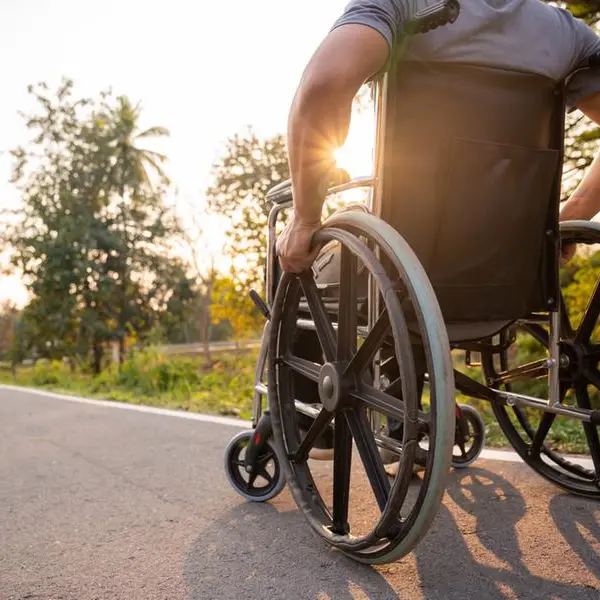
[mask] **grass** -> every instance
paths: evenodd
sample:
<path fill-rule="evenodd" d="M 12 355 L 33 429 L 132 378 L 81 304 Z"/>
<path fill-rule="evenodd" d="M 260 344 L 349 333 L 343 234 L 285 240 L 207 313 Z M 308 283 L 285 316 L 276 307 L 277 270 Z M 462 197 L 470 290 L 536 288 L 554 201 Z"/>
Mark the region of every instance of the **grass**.
<path fill-rule="evenodd" d="M 71 372 L 68 366 L 59 362 L 39 363 L 32 367 L 20 367 L 14 376 L 7 370 L 0 370 L 0 382 L 95 398 L 196 412 L 240 417 L 249 420 L 252 412 L 252 390 L 257 349 L 216 354 L 215 361 L 211 368 L 205 368 L 201 357 L 178 356 L 166 356 L 154 350 L 136 353 L 122 365 L 120 370 L 114 367 L 109 368 L 96 377 L 84 371 Z M 550 431 L 549 440 L 554 448 L 566 452 L 589 453 L 581 424 L 573 420 L 558 418 Z M 458 395 L 456 401 L 473 405 L 484 420 L 486 431 L 486 446 L 491 447 L 506 447 L 508 443 L 496 421 L 489 403 Z M 467 368 L 459 357 L 454 363 L 458 369 L 477 379 L 481 377 L 479 370 Z M 535 427 L 538 416 L 534 410 L 530 414 Z"/>
<path fill-rule="evenodd" d="M 123 364 L 121 369 L 110 367 L 97 376 L 77 370 L 73 373 L 68 366 L 60 362 L 38 363 L 33 367 L 20 367 L 14 376 L 7 370 L 0 371 L 0 382 L 95 398 L 196 412 L 232 416 L 249 419 L 251 415 L 253 376 L 256 350 L 222 353 L 217 354 L 211 369 L 205 369 L 202 357 L 167 356 L 150 350 L 137 353 Z"/>

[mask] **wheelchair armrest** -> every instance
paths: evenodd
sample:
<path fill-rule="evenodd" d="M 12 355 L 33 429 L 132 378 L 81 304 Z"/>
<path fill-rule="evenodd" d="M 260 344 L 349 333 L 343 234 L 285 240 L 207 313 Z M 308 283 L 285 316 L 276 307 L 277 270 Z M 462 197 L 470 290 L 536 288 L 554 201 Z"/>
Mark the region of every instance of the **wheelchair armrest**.
<path fill-rule="evenodd" d="M 267 192 L 266 199 L 273 204 L 280 205 L 293 200 L 292 189 L 292 183 L 290 178 L 276 185 Z M 333 172 L 332 177 L 329 183 L 329 187 L 335 187 L 349 183 L 351 179 L 348 173 L 344 169 L 338 168 Z"/>
<path fill-rule="evenodd" d="M 285 203 L 292 200 L 292 183 L 290 178 L 276 185 L 268 191 L 266 197 L 267 201 L 277 205 Z"/>

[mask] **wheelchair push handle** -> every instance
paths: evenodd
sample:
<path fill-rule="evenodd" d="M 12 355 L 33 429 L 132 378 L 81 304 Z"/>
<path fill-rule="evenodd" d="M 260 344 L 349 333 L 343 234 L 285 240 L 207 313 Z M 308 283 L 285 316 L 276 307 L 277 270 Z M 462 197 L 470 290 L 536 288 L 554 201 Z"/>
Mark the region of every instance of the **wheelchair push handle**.
<path fill-rule="evenodd" d="M 418 11 L 415 15 L 405 26 L 406 33 L 411 34 L 422 34 L 442 26 L 449 24 L 454 23 L 458 17 L 460 12 L 460 6 L 458 0 L 443 0 Z"/>

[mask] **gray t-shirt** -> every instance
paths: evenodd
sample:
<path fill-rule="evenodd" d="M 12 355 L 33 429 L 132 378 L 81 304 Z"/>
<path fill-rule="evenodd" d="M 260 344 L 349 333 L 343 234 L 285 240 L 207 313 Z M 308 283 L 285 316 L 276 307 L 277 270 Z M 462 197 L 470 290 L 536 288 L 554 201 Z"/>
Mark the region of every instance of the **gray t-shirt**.
<path fill-rule="evenodd" d="M 402 36 L 403 26 L 419 10 L 432 4 L 434 0 L 352 0 L 333 28 L 346 24 L 361 24 L 374 28 L 386 39 L 392 52 L 396 52 L 399 44 L 406 44 L 402 49 L 402 60 L 467 63 L 523 71 L 547 76 L 559 82 L 592 55 L 600 52 L 600 38 L 591 28 L 565 10 L 551 6 L 539 0 L 460 0 L 461 12 L 456 22 L 429 32 L 406 39 Z M 600 90 L 600 68 L 575 75 L 569 86 L 568 105 L 572 108 L 580 100 Z"/>

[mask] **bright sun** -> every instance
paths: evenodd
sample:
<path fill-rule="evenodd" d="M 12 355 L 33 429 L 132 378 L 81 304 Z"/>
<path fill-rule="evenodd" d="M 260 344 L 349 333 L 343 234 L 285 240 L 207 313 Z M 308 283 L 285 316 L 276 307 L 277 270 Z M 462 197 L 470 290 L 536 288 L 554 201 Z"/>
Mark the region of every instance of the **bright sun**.
<path fill-rule="evenodd" d="M 373 164 L 374 130 L 372 119 L 369 118 L 365 119 L 358 118 L 352 122 L 345 144 L 334 152 L 337 166 L 346 170 L 353 178 L 372 174 Z"/>

